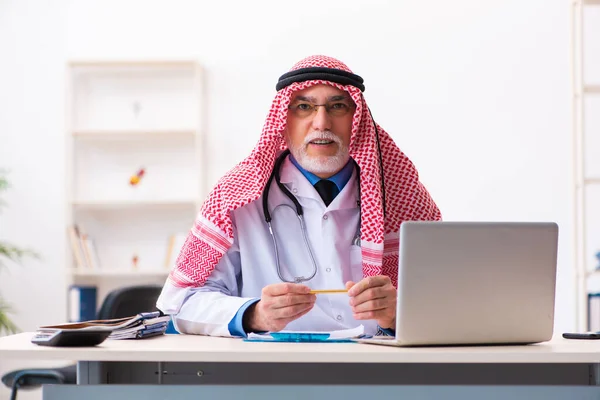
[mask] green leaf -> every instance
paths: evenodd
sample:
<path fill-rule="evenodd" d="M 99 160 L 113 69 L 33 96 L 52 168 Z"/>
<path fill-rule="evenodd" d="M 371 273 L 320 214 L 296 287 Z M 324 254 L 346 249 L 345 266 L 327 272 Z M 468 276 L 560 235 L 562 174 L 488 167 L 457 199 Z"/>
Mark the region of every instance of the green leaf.
<path fill-rule="evenodd" d="M 8 318 L 8 314 L 12 312 L 11 307 L 0 299 L 0 335 L 4 332 L 10 334 L 14 334 L 19 332 L 19 328 Z"/>
<path fill-rule="evenodd" d="M 20 263 L 24 257 L 40 258 L 39 254 L 34 251 L 27 249 L 22 249 L 5 242 L 0 242 L 0 266 L 4 266 L 4 263 L 2 261 L 2 257 L 17 263 Z"/>
<path fill-rule="evenodd" d="M 9 186 L 8 180 L 7 180 L 5 176 L 1 175 L 0 176 L 0 190 L 6 190 Z M 0 170 L 0 174 L 2 173 Z"/>
<path fill-rule="evenodd" d="M 9 188 L 9 184 L 7 180 L 3 174 L 1 169 L 0 171 L 0 192 L 4 191 Z M 0 199 L 0 209 L 5 206 L 8 204 L 2 199 Z"/>
<path fill-rule="evenodd" d="M 4 242 L 0 242 L 0 269 L 5 266 L 3 261 L 8 260 L 18 263 L 20 263 L 24 257 L 41 258 L 35 251 L 19 248 L 11 244 Z M 0 297 L 0 334 L 6 332 L 9 334 L 17 333 L 19 330 L 17 326 L 9 319 L 9 315 L 12 311 L 10 306 Z M 6 177 L 7 170 L 0 169 L 0 193 L 7 190 L 10 186 Z M 7 205 L 1 198 L 0 200 L 0 207 Z"/>

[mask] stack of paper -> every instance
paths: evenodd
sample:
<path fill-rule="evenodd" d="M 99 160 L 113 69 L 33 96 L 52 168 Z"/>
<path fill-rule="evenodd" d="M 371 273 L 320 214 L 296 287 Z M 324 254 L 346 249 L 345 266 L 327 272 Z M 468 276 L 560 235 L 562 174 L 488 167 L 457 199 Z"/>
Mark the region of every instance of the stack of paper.
<path fill-rule="evenodd" d="M 285 330 L 278 332 L 269 332 L 261 334 L 253 333 L 248 334 L 248 336 L 244 341 L 267 342 L 345 342 L 350 342 L 355 339 L 364 337 L 364 325 L 359 325 L 358 327 L 349 329 L 330 331 L 293 331 Z"/>
<path fill-rule="evenodd" d="M 156 315 L 148 315 L 154 313 L 148 313 L 140 314 L 141 318 L 135 318 L 125 324 L 113 329 L 112 333 L 110 334 L 109 339 L 137 339 L 160 335 L 164 334 L 167 328 L 170 316 L 162 316 L 156 311 Z"/>
<path fill-rule="evenodd" d="M 107 320 L 96 320 L 40 327 L 39 330 L 50 330 L 54 331 L 59 330 L 75 331 L 96 330 L 107 330 L 112 331 L 108 339 L 140 339 L 164 334 L 166 330 L 171 317 L 168 315 L 164 315 L 158 310 L 153 312 L 141 313 L 131 317 Z"/>

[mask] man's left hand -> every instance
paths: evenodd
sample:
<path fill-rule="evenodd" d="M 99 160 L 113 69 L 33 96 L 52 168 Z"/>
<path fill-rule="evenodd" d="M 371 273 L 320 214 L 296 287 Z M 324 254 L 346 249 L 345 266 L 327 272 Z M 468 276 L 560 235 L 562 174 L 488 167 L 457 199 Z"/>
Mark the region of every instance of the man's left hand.
<path fill-rule="evenodd" d="M 381 275 L 364 278 L 357 283 L 347 281 L 346 286 L 350 300 L 350 305 L 354 314 L 354 318 L 358 320 L 376 320 L 380 327 L 386 329 L 394 329 L 395 325 L 397 294 L 396 288 L 392 285 L 390 277 Z"/>

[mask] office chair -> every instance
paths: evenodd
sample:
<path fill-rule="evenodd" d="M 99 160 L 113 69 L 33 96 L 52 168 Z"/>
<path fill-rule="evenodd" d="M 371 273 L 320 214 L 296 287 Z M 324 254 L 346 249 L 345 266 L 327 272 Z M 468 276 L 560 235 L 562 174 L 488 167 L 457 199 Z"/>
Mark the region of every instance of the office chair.
<path fill-rule="evenodd" d="M 97 314 L 97 319 L 108 319 L 123 318 L 135 315 L 142 312 L 149 312 L 157 310 L 155 305 L 158 297 L 162 289 L 162 286 L 152 285 L 141 285 L 118 288 L 110 292 L 104 300 Z M 24 369 L 12 371 L 6 374 L 2 378 L 2 383 L 12 390 L 10 400 L 16 400 L 17 393 L 18 389 L 35 389 L 40 387 L 44 384 L 76 384 L 77 379 L 76 368 L 75 364 L 60 368 L 28 369 Z"/>

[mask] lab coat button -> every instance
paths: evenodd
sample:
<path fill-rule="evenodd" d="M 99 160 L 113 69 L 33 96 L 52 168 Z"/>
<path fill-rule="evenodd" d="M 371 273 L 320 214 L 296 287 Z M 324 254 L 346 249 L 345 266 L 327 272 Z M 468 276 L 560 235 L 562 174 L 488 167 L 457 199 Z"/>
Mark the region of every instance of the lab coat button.
<path fill-rule="evenodd" d="M 328 215 L 324 215 L 323 218 L 325 220 L 329 219 L 328 218 Z"/>
<path fill-rule="evenodd" d="M 295 195 L 298 191 L 297 188 L 293 188 L 292 191 Z"/>
<path fill-rule="evenodd" d="M 326 268 L 326 272 L 331 272 L 331 268 Z"/>
<path fill-rule="evenodd" d="M 337 315 L 336 319 L 339 321 L 342 320 L 342 316 L 341 315 Z"/>

